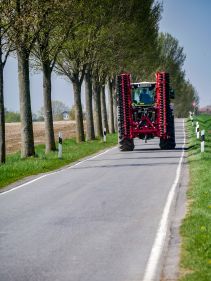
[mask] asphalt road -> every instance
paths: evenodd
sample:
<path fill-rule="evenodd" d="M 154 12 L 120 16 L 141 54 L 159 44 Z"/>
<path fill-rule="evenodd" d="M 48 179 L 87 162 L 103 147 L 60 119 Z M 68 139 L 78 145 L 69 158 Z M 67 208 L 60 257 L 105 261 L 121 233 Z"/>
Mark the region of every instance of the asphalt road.
<path fill-rule="evenodd" d="M 176 131 L 177 149 L 170 151 L 161 151 L 158 146 L 158 139 L 152 140 L 145 144 L 137 140 L 135 150 L 131 152 L 121 152 L 116 148 L 78 165 L 43 178 L 26 186 L 4 194 L 0 194 L 0 281 L 142 281 L 146 266 L 156 234 L 168 193 L 175 179 L 176 171 L 182 151 L 183 139 L 183 127 L 182 120 L 176 120 Z"/>

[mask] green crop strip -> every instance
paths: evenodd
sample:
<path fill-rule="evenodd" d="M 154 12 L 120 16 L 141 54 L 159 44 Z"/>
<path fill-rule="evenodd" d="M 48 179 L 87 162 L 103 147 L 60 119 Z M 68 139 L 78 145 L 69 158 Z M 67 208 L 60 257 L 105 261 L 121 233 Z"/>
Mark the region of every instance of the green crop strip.
<path fill-rule="evenodd" d="M 188 211 L 181 228 L 182 242 L 181 272 L 180 279 L 182 281 L 211 281 L 211 116 L 202 115 L 195 117 L 195 121 L 198 121 L 200 126 L 200 130 L 205 129 L 205 152 L 201 153 L 200 148 L 200 140 L 196 140 L 195 127 L 192 127 L 190 119 L 187 122 L 188 146 L 188 162 L 190 173 L 190 185 L 188 193 Z"/>
<path fill-rule="evenodd" d="M 20 158 L 20 153 L 11 154 L 7 158 L 6 164 L 0 166 L 0 188 L 4 187 L 28 176 L 34 175 L 51 171 L 72 163 L 80 159 L 95 153 L 99 151 L 117 145 L 117 134 L 111 134 L 107 136 L 107 142 L 105 143 L 100 140 L 96 140 L 87 142 L 77 143 L 72 139 L 63 141 L 63 152 L 62 159 L 58 159 L 58 152 L 52 152 L 45 155 L 45 149 L 44 145 L 40 145 L 36 146 L 36 157 L 34 157 L 23 159 Z"/>

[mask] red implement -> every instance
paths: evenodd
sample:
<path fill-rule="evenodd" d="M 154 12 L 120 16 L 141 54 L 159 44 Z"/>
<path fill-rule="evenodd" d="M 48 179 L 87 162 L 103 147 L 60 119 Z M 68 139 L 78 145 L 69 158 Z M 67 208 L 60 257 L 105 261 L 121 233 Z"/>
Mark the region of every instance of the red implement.
<path fill-rule="evenodd" d="M 129 151 L 134 149 L 134 138 L 138 138 L 147 140 L 156 137 L 160 137 L 160 149 L 174 149 L 175 147 L 174 120 L 173 111 L 170 106 L 170 98 L 172 91 L 170 88 L 169 74 L 164 72 L 158 72 L 156 75 L 156 82 L 150 82 L 130 83 L 130 74 L 123 74 L 117 77 L 118 93 L 118 122 L 119 144 L 120 150 L 125 151 Z"/>

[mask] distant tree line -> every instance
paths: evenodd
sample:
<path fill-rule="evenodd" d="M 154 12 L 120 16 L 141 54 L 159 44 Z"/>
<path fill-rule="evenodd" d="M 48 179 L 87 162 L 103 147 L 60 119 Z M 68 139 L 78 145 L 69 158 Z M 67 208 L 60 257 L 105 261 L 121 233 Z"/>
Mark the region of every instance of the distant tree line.
<path fill-rule="evenodd" d="M 52 112 L 53 120 L 56 121 L 63 120 L 63 113 L 66 112 L 70 113 L 70 111 L 71 109 L 62 102 L 57 100 L 52 100 Z M 37 118 L 34 119 L 40 121 L 44 121 L 45 119 L 45 109 L 43 105 L 36 115 Z M 71 117 L 73 117 L 72 115 Z"/>
<path fill-rule="evenodd" d="M 64 103 L 58 100 L 52 100 L 52 111 L 53 121 L 59 121 L 64 120 L 64 113 L 67 113 L 70 120 L 75 120 L 75 107 L 74 105 L 71 107 L 66 106 Z M 5 122 L 7 123 L 20 122 L 20 113 L 9 110 L 8 111 L 5 107 L 4 111 L 5 113 Z M 42 106 L 38 112 L 32 114 L 32 121 L 35 122 L 44 121 L 44 106 Z M 86 119 L 86 114 L 87 113 L 83 112 L 83 119 Z"/>
<path fill-rule="evenodd" d="M 164 70 L 170 72 L 172 79 L 172 84 L 176 91 L 175 107 L 177 116 L 185 116 L 192 107 L 193 100 L 197 100 L 197 94 L 194 88 L 185 78 L 185 74 L 182 68 L 185 58 L 183 50 L 179 45 L 178 41 L 168 34 L 159 34 L 159 21 L 161 16 L 162 6 L 157 0 L 130 0 L 126 1 L 110 0 L 64 0 L 60 1 L 54 0 L 9 0 L 0 2 L 0 162 L 5 163 L 5 120 L 3 87 L 4 83 L 4 68 L 8 57 L 12 52 L 16 56 L 18 63 L 19 95 L 20 103 L 21 137 L 21 157 L 27 157 L 35 155 L 30 92 L 29 65 L 42 71 L 43 77 L 43 114 L 45 123 L 46 145 L 46 153 L 56 149 L 53 125 L 53 119 L 51 95 L 51 77 L 53 71 L 65 77 L 72 83 L 74 92 L 74 109 L 76 124 L 76 140 L 80 142 L 102 136 L 104 126 L 111 134 L 117 130 L 116 114 L 116 75 L 123 72 L 131 72 L 134 80 L 154 79 L 156 70 Z M 83 81 L 85 85 L 86 136 L 85 137 L 81 96 L 81 88 Z M 108 90 L 108 109 L 106 105 L 106 86 Z"/>
<path fill-rule="evenodd" d="M 72 120 L 76 119 L 75 118 L 73 112 L 74 114 L 74 107 L 73 105 L 71 109 L 62 102 L 57 100 L 52 100 L 52 113 L 53 119 L 54 121 L 58 121 L 63 120 L 63 113 L 66 112 L 67 112 Z M 21 121 L 20 117 L 20 113 L 9 110 L 8 111 L 5 107 L 4 111 L 5 113 L 5 121 L 6 123 L 19 122 Z M 42 106 L 38 112 L 32 114 L 32 121 L 44 121 L 44 106 Z"/>
<path fill-rule="evenodd" d="M 8 111 L 10 110 L 5 109 L 5 122 L 7 123 L 16 122 L 20 122 L 20 113 L 18 112 Z"/>

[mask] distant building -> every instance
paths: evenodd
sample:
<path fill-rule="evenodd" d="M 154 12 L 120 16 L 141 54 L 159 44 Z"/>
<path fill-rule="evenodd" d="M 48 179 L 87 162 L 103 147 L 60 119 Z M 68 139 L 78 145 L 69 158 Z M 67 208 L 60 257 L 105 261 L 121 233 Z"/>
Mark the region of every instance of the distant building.
<path fill-rule="evenodd" d="M 207 113 L 205 114 L 211 114 L 211 107 L 209 104 L 208 106 L 200 108 L 199 109 L 199 113 L 205 113 L 203 114 Z"/>
<path fill-rule="evenodd" d="M 69 112 L 65 111 L 62 113 L 63 119 L 64 120 L 66 120 L 64 121 L 69 120 L 70 116 L 69 117 Z"/>

